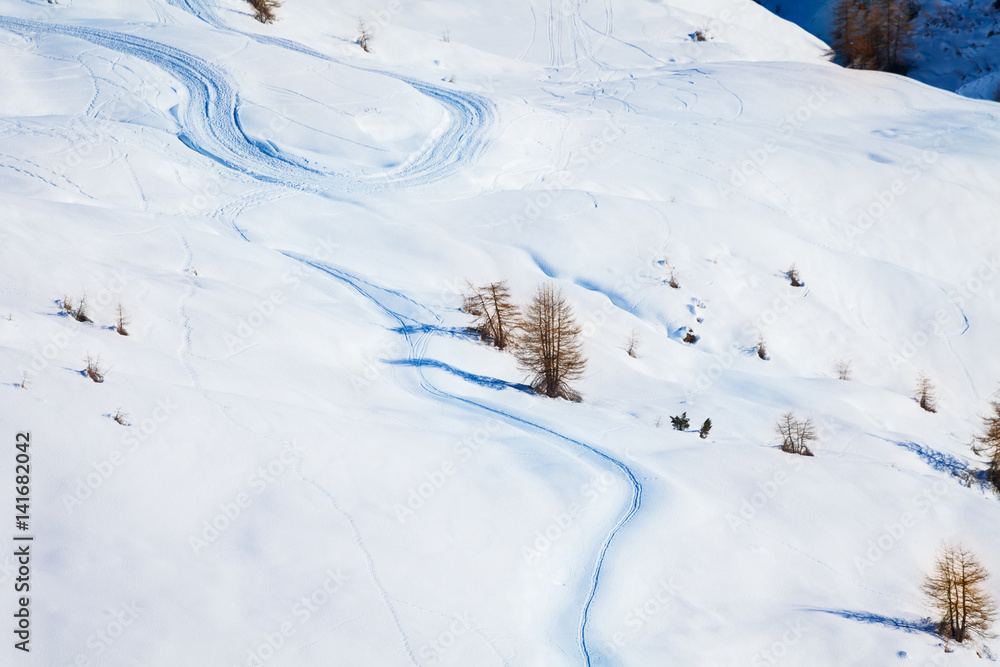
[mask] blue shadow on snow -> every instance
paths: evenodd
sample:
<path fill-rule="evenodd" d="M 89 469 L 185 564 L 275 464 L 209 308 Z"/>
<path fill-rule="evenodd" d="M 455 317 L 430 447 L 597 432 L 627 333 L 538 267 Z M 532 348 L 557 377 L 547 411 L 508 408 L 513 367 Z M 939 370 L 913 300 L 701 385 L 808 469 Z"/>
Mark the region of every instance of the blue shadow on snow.
<path fill-rule="evenodd" d="M 508 382 L 495 378 L 468 373 L 443 362 L 430 359 L 406 359 L 404 360 L 390 360 L 385 363 L 393 365 L 423 368 L 429 367 L 445 371 L 471 383 L 497 390 L 513 389 L 534 395 L 533 390 L 527 385 Z"/>
<path fill-rule="evenodd" d="M 890 617 L 878 614 L 840 609 L 821 609 L 815 608 L 804 610 L 806 611 L 829 614 L 849 620 L 901 630 L 911 633 L 925 633 L 937 636 L 935 622 L 928 618 L 917 620 L 908 620 Z"/>

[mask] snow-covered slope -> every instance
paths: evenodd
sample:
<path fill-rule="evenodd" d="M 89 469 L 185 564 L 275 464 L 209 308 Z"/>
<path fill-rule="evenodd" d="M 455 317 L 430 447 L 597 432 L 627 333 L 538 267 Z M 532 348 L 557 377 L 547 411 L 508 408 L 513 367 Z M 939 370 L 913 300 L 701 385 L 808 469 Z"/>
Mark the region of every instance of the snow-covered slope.
<path fill-rule="evenodd" d="M 996 100 L 1000 92 L 1000 8 L 991 0 L 916 0 L 913 4 L 917 11 L 914 21 L 913 44 L 909 55 L 912 65 L 908 75 L 922 82 L 978 99 Z M 783 2 L 779 0 L 762 0 L 762 5 L 825 40 L 831 42 L 834 0 L 799 0 L 795 2 Z"/>
<path fill-rule="evenodd" d="M 238 0 L 189 0 L 47 4 L 1 0 L 0 47 L 5 66 L 0 103 L 0 436 L 8 442 L 0 466 L 13 535 L 15 434 L 31 431 L 31 654 L 4 645 L 5 665 L 799 665 L 980 664 L 990 645 L 944 653 L 919 588 L 941 541 L 962 541 L 1000 574 L 997 498 L 964 478 L 979 466 L 968 445 L 1000 377 L 996 354 L 1000 108 L 890 75 L 842 70 L 824 60 L 825 45 L 750 1 L 456 2 L 359 3 L 287 2 L 274 25 L 260 26 Z M 580 404 L 526 394 L 516 362 L 469 337 L 459 307 L 465 284 L 505 279 L 522 303 L 545 281 L 562 288 L 583 326 L 589 363 Z M 775 446 L 773 422 L 786 410 L 814 418 L 820 435 L 813 459 L 784 455 Z M 13 630 L 14 541 L 0 545 L 3 607 Z M 939 411 L 926 414 L 909 396 L 921 371 L 938 387 Z M 61 310 L 60 300 L 86 295 L 94 324 L 77 323 Z M 684 412 L 695 426 L 712 418 L 709 438 L 669 429 L 669 417 Z M 374 34 L 372 54 L 353 44 L 359 12 Z M 108 373 L 100 385 L 83 374 L 86 356 L 99 356 Z M 112 330 L 119 301 L 132 317 L 127 338 Z M 633 329 L 644 341 L 636 360 L 622 349 Z M 806 285 L 793 289 L 782 274 L 794 262 Z M 854 380 L 838 381 L 834 368 L 850 359 Z"/>

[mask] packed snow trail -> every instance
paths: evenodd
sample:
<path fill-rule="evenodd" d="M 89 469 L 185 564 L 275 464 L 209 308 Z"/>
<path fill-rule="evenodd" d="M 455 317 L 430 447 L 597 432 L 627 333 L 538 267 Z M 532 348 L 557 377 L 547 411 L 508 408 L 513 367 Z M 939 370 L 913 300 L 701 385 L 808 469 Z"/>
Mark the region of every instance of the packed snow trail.
<path fill-rule="evenodd" d="M 581 613 L 579 629 L 579 649 L 587 667 L 593 664 L 587 642 L 587 629 L 592 605 L 597 593 L 604 562 L 613 540 L 638 510 L 641 504 L 642 486 L 630 468 L 622 461 L 585 443 L 538 423 L 492 406 L 442 390 L 427 378 L 424 368 L 435 367 L 437 363 L 422 356 L 427 337 L 437 328 L 420 322 L 418 311 L 431 314 L 438 323 L 441 319 L 429 309 L 397 291 L 386 289 L 329 265 L 285 252 L 287 257 L 303 263 L 348 285 L 399 324 L 395 331 L 403 335 L 409 348 L 409 358 L 405 363 L 418 369 L 421 387 L 431 395 L 444 401 L 458 403 L 490 413 L 523 430 L 539 432 L 567 443 L 604 463 L 609 464 L 625 477 L 632 490 L 630 502 L 600 547 L 592 574 L 591 581 Z"/>
<path fill-rule="evenodd" d="M 368 180 L 376 187 L 410 187 L 440 180 L 452 174 L 460 167 L 470 164 L 485 151 L 498 123 L 498 112 L 494 103 L 482 95 L 438 86 L 393 72 L 359 65 L 331 56 L 289 39 L 242 31 L 228 25 L 200 0 L 169 0 L 216 29 L 253 40 L 260 44 L 276 47 L 349 68 L 395 79 L 410 86 L 419 93 L 439 103 L 447 109 L 452 120 L 447 129 L 398 167 L 370 176 Z"/>

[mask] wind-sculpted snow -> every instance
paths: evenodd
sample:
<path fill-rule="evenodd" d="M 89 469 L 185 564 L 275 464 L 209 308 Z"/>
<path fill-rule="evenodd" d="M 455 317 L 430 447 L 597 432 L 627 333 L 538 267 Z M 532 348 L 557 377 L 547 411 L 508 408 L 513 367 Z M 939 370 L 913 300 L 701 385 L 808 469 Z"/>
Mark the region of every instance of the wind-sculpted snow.
<path fill-rule="evenodd" d="M 640 508 L 642 495 L 642 486 L 628 465 L 607 453 L 531 419 L 469 397 L 461 396 L 441 389 L 430 380 L 425 372 L 427 368 L 439 369 L 478 385 L 498 390 L 511 389 L 523 390 L 522 386 L 463 372 L 439 361 L 425 358 L 423 351 L 428 337 L 437 327 L 419 323 L 421 315 L 431 314 L 437 322 L 441 320 L 424 306 L 397 291 L 384 288 L 330 265 L 285 253 L 290 258 L 297 260 L 346 284 L 370 301 L 399 325 L 394 330 L 403 335 L 409 348 L 409 357 L 405 360 L 391 360 L 392 364 L 409 366 L 419 369 L 421 388 L 441 400 L 459 404 L 481 411 L 527 432 L 537 433 L 564 445 L 569 445 L 577 456 L 593 460 L 617 472 L 631 489 L 631 497 L 598 549 L 580 615 L 578 638 L 581 656 L 587 666 L 592 664 L 591 652 L 587 642 L 587 633 L 591 609 L 600 585 L 603 566 L 613 541 Z"/>

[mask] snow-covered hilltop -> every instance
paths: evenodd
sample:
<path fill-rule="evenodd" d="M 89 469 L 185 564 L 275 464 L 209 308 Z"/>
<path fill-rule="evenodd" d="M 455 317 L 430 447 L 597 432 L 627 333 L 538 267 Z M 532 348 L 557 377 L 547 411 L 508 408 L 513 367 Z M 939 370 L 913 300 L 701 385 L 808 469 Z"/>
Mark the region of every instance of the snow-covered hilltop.
<path fill-rule="evenodd" d="M 4 665 L 509 665 L 978 665 L 998 652 L 995 642 L 972 642 L 945 653 L 920 586 L 942 543 L 962 543 L 1000 577 L 1000 503 L 974 476 L 985 466 L 969 449 L 1000 380 L 999 104 L 961 97 L 894 75 L 844 70 L 826 61 L 826 44 L 749 0 L 686 0 L 285 2 L 274 25 L 259 24 L 243 0 L 0 2 L 0 439 L 0 476 L 11 535 L 15 534 L 16 434 L 31 432 L 31 653 L 3 645 Z M 504 280 L 522 305 L 546 282 L 561 290 L 577 316 L 587 363 L 577 403 L 534 395 L 514 358 L 477 340 L 461 307 L 468 286 Z M 774 426 L 787 411 L 816 425 L 811 458 L 783 453 Z M 16 542 L 0 539 L 0 598 L 15 629 Z M 922 373 L 936 388 L 937 413 L 922 410 L 911 395 Z M 370 53 L 357 46 L 359 14 L 372 38 Z M 685 433 L 670 426 L 681 414 L 691 421 Z M 91 322 L 76 321 L 83 298 Z"/>

